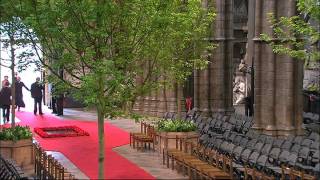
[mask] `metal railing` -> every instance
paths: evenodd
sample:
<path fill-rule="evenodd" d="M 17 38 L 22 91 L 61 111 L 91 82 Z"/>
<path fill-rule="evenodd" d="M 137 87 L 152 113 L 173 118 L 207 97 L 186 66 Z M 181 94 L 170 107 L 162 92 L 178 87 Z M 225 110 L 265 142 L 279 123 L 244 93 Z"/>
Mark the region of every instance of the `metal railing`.
<path fill-rule="evenodd" d="M 45 179 L 55 179 L 59 180 L 68 179 L 72 179 L 70 180 L 76 179 L 74 175 L 67 171 L 57 160 L 52 157 L 52 155 L 48 155 L 39 145 L 34 143 L 34 147 L 35 167 L 35 173 L 36 175 L 40 180 Z"/>

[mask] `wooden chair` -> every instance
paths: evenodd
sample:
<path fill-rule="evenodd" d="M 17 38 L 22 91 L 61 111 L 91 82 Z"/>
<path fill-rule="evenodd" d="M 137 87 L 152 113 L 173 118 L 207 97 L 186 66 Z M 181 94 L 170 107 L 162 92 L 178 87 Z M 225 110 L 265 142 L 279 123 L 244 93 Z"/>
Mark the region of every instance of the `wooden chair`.
<path fill-rule="evenodd" d="M 166 161 L 166 163 L 168 168 L 170 167 L 169 164 L 171 158 L 171 164 L 173 170 L 174 168 L 175 160 L 181 162 L 181 160 L 183 157 L 187 157 L 192 158 L 191 154 L 188 153 L 188 150 L 187 143 L 186 139 L 183 139 L 177 136 L 175 137 L 176 143 L 176 147 L 174 148 L 169 149 L 165 149 L 163 152 L 163 163 L 164 165 Z"/>
<path fill-rule="evenodd" d="M 171 165 L 172 169 L 175 169 L 175 165 L 181 168 L 176 168 L 178 171 L 184 169 L 183 173 L 188 175 L 191 180 L 196 176 L 195 180 L 199 178 L 196 177 L 214 179 L 231 179 L 230 175 L 222 170 L 218 168 L 213 164 L 209 164 L 207 160 L 206 156 L 212 155 L 214 153 L 208 153 L 211 151 L 200 145 L 199 143 L 195 144 L 186 140 L 186 138 L 179 138 L 177 135 L 176 140 L 176 148 L 170 149 L 165 149 L 163 152 L 163 164 L 166 162 L 168 168 L 170 168 L 169 162 L 171 158 Z"/>
<path fill-rule="evenodd" d="M 251 176 L 253 180 L 257 180 L 255 179 L 262 180 L 275 180 L 275 177 L 273 176 L 268 175 L 263 172 L 256 170 L 258 169 L 253 169 L 253 174 Z"/>
<path fill-rule="evenodd" d="M 193 177 L 192 171 L 193 172 L 195 172 L 196 176 L 200 176 L 201 178 L 218 179 L 231 179 L 231 177 L 221 169 L 220 169 L 216 166 L 217 158 L 217 153 L 214 151 L 210 149 L 204 148 L 206 147 L 199 145 L 201 144 L 194 145 L 192 142 L 190 148 L 191 154 L 192 152 L 191 157 L 183 156 L 185 157 L 181 160 L 185 168 L 187 169 L 189 177 Z"/>
<path fill-rule="evenodd" d="M 303 171 L 292 169 L 294 168 L 290 168 L 290 179 L 295 179 L 299 178 L 297 179 L 308 180 L 315 180 L 318 178 L 314 176 L 309 174 L 305 174 Z"/>
<path fill-rule="evenodd" d="M 140 122 L 140 132 L 130 132 L 130 146 L 134 146 L 132 147 L 135 148 L 135 136 L 138 136 L 147 134 L 147 123 L 143 122 Z"/>
<path fill-rule="evenodd" d="M 133 136 L 134 142 L 135 143 L 137 143 L 137 149 L 143 149 L 147 147 L 148 146 L 149 151 L 150 149 L 150 144 L 152 144 L 152 149 L 155 150 L 155 141 L 157 134 L 156 136 L 155 128 L 153 126 L 149 125 L 147 125 L 146 132 L 146 134 L 136 135 Z M 140 148 L 139 146 L 140 144 Z"/>

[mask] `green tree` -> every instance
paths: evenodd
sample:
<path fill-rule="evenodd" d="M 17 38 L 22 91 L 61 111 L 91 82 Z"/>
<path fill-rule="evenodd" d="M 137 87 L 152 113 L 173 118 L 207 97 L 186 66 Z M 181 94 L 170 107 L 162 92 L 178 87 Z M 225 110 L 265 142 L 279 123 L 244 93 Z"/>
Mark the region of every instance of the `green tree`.
<path fill-rule="evenodd" d="M 298 0 L 297 7 L 300 15 L 289 17 L 281 17 L 278 19 L 275 18 L 273 14 L 270 14 L 270 21 L 273 31 L 273 35 L 263 34 L 261 35 L 261 39 L 267 42 L 272 48 L 275 53 L 280 54 L 286 54 L 294 58 L 302 59 L 306 62 L 311 61 L 320 61 L 320 35 L 319 30 L 320 14 L 319 7 L 320 9 L 320 4 L 318 0 Z"/>
<path fill-rule="evenodd" d="M 0 62 L 0 66 L 11 69 L 11 83 L 12 81 L 11 90 L 12 97 L 11 110 L 11 124 L 13 128 L 15 125 L 15 104 L 16 106 L 15 97 L 15 81 L 16 81 L 15 77 L 16 72 L 20 72 L 26 69 L 33 62 L 32 58 L 35 54 L 25 47 L 32 44 L 27 41 L 26 33 L 25 35 L 24 31 L 26 30 L 26 26 L 22 23 L 20 18 L 12 16 L 12 17 L 5 19 L 1 18 L 0 29 L 1 38 L 0 39 L 2 44 L 1 51 L 3 52 L 7 51 L 10 59 L 2 58 L 1 56 Z"/>
<path fill-rule="evenodd" d="M 106 0 L 87 0 L 83 1 L 63 0 L 38 0 L 22 2 L 25 7 L 20 8 L 25 24 L 31 27 L 26 32 L 42 64 L 50 70 L 53 75 L 49 77 L 50 81 L 60 83 L 59 89 L 70 91 L 75 96 L 84 100 L 87 105 L 93 105 L 97 108 L 98 118 L 99 152 L 99 178 L 104 179 L 104 118 L 115 116 L 128 102 L 132 105 L 136 98 L 160 87 L 165 83 L 182 82 L 191 74 L 193 69 L 207 67 L 207 56 L 214 46 L 207 40 L 210 25 L 214 19 L 214 13 L 209 9 L 202 7 L 201 0 L 190 0 L 186 1 L 176 0 L 116 0 L 112 1 Z M 67 76 L 62 79 L 56 73 L 58 69 L 62 69 Z M 44 59 L 39 55 L 43 53 Z M 17 4 L 21 6 L 21 1 Z M 36 33 L 37 40 L 34 39 Z M 36 43 L 40 42 L 41 46 Z"/>

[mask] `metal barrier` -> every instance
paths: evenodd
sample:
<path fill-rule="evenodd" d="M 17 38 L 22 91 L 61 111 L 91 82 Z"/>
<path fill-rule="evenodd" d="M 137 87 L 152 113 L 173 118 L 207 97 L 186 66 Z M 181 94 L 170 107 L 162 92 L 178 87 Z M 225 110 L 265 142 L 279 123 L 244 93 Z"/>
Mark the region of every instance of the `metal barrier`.
<path fill-rule="evenodd" d="M 56 179 L 58 180 L 69 179 L 73 180 L 76 179 L 74 175 L 67 171 L 57 160 L 52 157 L 52 155 L 47 155 L 47 154 L 39 145 L 34 143 L 35 171 L 36 176 L 41 180 L 44 179 Z"/>

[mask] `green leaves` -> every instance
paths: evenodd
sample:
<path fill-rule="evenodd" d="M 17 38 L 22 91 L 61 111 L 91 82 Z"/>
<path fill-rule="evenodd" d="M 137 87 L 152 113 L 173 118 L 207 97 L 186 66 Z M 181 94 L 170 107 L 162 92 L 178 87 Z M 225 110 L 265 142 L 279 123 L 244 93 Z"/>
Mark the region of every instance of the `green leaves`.
<path fill-rule="evenodd" d="M 129 102 L 133 102 L 137 96 L 146 94 L 160 87 L 165 83 L 182 82 L 191 74 L 194 69 L 200 69 L 206 67 L 208 63 L 207 59 L 208 53 L 215 45 L 206 40 L 209 35 L 209 31 L 215 15 L 212 10 L 202 6 L 201 0 L 188 0 L 187 2 L 178 0 L 151 0 L 145 1 L 137 0 L 115 1 L 93 1 L 89 0 L 83 1 L 57 0 L 39 0 L 30 2 L 22 2 L 13 12 L 20 14 L 24 24 L 33 32 L 25 31 L 31 40 L 41 43 L 41 47 L 35 48 L 37 44 L 33 43 L 34 49 L 38 50 L 38 54 L 43 54 L 42 62 L 53 75 L 58 76 L 56 72 L 62 69 L 66 78 L 62 79 L 50 77 L 49 81 L 57 85 L 58 92 L 68 91 L 89 105 L 103 104 L 109 115 L 118 110 Z"/>
<path fill-rule="evenodd" d="M 320 17 L 319 5 L 317 0 L 298 0 L 298 8 L 302 14 L 300 16 L 284 17 L 280 17 L 278 21 L 272 14 L 269 14 L 269 20 L 271 24 L 273 31 L 273 35 L 261 34 L 260 38 L 268 43 L 272 48 L 275 53 L 280 54 L 286 54 L 292 57 L 300 59 L 307 61 L 313 60 L 314 61 L 320 61 L 320 53 L 318 45 L 320 38 L 320 33 L 318 28 Z M 309 16 L 312 18 L 311 23 L 304 17 Z"/>
<path fill-rule="evenodd" d="M 197 129 L 195 124 L 193 122 L 189 121 L 182 120 L 178 119 L 180 120 L 161 120 L 157 122 L 157 127 L 158 131 L 171 132 L 186 132 L 195 131 Z"/>
<path fill-rule="evenodd" d="M 18 126 L 7 128 L 3 128 L 1 132 L 0 130 L 0 140 L 5 140 L 5 141 L 9 140 L 14 141 L 25 139 L 28 139 L 32 137 L 32 132 L 31 132 L 29 127 L 27 126 L 23 127 L 23 126 L 16 125 Z"/>

